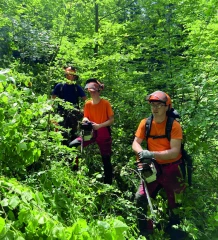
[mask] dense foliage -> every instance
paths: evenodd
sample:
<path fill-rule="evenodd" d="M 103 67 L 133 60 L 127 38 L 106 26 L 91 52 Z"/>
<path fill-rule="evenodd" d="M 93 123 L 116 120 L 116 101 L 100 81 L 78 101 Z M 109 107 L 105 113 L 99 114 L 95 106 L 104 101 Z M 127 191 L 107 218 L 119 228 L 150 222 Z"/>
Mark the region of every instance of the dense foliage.
<path fill-rule="evenodd" d="M 174 107 L 180 112 L 185 136 L 185 146 L 194 159 L 195 170 L 193 176 L 193 186 L 188 188 L 184 197 L 184 205 L 178 210 L 183 220 L 180 227 L 189 234 L 189 239 L 217 239 L 218 231 L 217 185 L 218 181 L 217 158 L 218 142 L 217 138 L 218 130 L 217 122 L 218 68 L 218 4 L 216 0 L 189 0 L 179 1 L 160 0 L 156 1 L 128 0 L 77 1 L 49 0 L 2 0 L 0 4 L 0 161 L 1 167 L 0 190 L 1 194 L 0 205 L 0 239 L 144 239 L 138 235 L 136 220 L 136 209 L 134 203 L 134 196 L 139 180 L 134 164 L 135 158 L 131 146 L 136 128 L 140 120 L 151 113 L 144 99 L 147 94 L 158 89 L 166 92 L 172 97 Z M 57 82 L 64 81 L 62 66 L 71 63 L 78 66 L 79 82 L 82 86 L 88 77 L 98 77 L 106 86 L 102 95 L 111 101 L 115 114 L 115 123 L 112 128 L 113 140 L 113 154 L 112 159 L 115 175 L 114 184 L 110 186 L 102 184 L 102 166 L 97 147 L 88 147 L 80 157 L 80 171 L 71 171 L 69 159 L 74 159 L 78 150 L 65 147 L 61 144 L 62 136 L 53 123 L 60 118 L 53 109 L 53 102 L 50 98 L 51 90 Z M 161 226 L 154 234 L 154 239 L 168 239 L 163 230 L 167 222 L 166 202 L 163 196 L 158 196 L 155 205 Z"/>

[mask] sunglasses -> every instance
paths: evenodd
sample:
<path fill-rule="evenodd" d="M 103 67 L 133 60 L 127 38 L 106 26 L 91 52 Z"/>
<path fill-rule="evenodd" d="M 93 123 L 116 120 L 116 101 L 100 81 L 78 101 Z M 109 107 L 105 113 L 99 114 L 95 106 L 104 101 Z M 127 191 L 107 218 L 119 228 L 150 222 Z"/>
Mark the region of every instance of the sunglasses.
<path fill-rule="evenodd" d="M 156 108 L 160 109 L 162 107 L 167 105 L 162 104 L 158 104 L 150 103 L 151 108 Z"/>

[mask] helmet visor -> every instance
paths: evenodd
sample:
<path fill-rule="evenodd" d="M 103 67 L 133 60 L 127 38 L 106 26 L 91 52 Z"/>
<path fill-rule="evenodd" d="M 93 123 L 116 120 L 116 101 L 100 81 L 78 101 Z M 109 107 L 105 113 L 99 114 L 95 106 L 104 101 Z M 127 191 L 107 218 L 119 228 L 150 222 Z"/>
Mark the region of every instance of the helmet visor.
<path fill-rule="evenodd" d="M 89 83 L 87 83 L 85 87 L 85 90 L 92 91 L 92 92 L 100 90 L 99 89 L 99 85 L 97 83 L 91 82 Z"/>

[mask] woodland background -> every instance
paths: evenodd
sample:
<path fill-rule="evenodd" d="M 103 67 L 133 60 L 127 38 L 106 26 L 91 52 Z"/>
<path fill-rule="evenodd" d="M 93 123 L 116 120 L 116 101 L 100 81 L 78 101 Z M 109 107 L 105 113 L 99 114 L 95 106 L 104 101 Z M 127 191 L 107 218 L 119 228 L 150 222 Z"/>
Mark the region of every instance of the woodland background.
<path fill-rule="evenodd" d="M 135 159 L 131 146 L 135 131 L 141 119 L 151 114 L 145 99 L 146 95 L 156 90 L 166 91 L 172 98 L 174 107 L 180 112 L 182 118 L 181 122 L 185 135 L 185 146 L 193 158 L 195 168 L 192 187 L 187 188 L 183 206 L 178 210 L 183 219 L 180 227 L 189 234 L 189 239 L 218 239 L 218 160 L 217 156 L 218 142 L 217 110 L 218 90 L 218 0 L 160 0 L 154 1 L 146 0 L 88 0 L 65 1 L 61 0 L 1 0 L 0 5 L 0 162 L 0 239 L 118 239 L 143 239 L 138 232 L 136 222 L 136 209 L 134 203 L 134 194 L 140 181 L 134 165 Z M 101 95 L 110 100 L 115 112 L 115 123 L 112 128 L 113 142 L 113 153 L 112 160 L 115 170 L 115 179 L 112 187 L 102 184 L 102 166 L 97 147 L 88 147 L 80 158 L 80 171 L 72 172 L 67 160 L 74 157 L 78 152 L 61 145 L 61 133 L 53 131 L 54 127 L 51 122 L 59 118 L 53 110 L 50 94 L 55 84 L 65 80 L 62 67 L 68 63 L 78 66 L 79 82 L 83 87 L 86 80 L 91 77 L 96 77 L 106 85 Z M 163 229 L 167 222 L 166 202 L 160 195 L 154 203 Z M 163 230 L 159 229 L 154 233 L 154 239 L 168 239 Z"/>

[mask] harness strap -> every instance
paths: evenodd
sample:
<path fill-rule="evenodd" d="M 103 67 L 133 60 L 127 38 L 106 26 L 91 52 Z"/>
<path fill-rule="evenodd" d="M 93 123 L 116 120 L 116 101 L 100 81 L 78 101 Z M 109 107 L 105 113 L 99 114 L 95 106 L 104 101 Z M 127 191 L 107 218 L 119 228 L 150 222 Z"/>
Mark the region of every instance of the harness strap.
<path fill-rule="evenodd" d="M 151 115 L 151 116 L 147 118 L 146 123 L 145 129 L 146 141 L 147 141 L 150 136 L 151 126 L 153 119 L 153 115 Z"/>
<path fill-rule="evenodd" d="M 151 115 L 151 116 L 147 118 L 146 123 L 145 129 L 146 135 L 146 141 L 148 141 L 148 138 L 158 139 L 159 138 L 167 138 L 169 142 L 171 139 L 171 132 L 173 123 L 175 119 L 170 117 L 167 118 L 167 121 L 165 131 L 165 135 L 150 135 L 151 128 L 153 119 L 153 115 Z"/>

